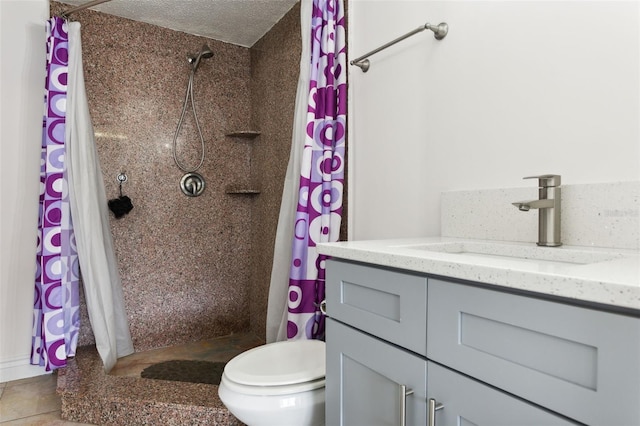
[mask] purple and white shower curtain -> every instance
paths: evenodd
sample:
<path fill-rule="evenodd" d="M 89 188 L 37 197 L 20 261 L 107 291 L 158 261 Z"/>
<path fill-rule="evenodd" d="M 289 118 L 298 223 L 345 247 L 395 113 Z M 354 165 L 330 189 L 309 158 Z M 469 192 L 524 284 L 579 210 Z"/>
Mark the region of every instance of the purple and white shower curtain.
<path fill-rule="evenodd" d="M 37 266 L 35 286 L 31 363 L 42 366 L 48 371 L 65 366 L 67 357 L 75 355 L 79 326 L 79 265 L 71 217 L 65 158 L 65 130 L 68 65 L 68 35 L 66 21 L 55 16 L 47 22 L 47 58 L 40 180 L 41 184 L 38 235 Z"/>
<path fill-rule="evenodd" d="M 287 339 L 324 339 L 324 317 L 318 308 L 325 294 L 325 256 L 317 254 L 316 243 L 338 241 L 341 221 L 345 150 L 346 112 L 346 55 L 344 9 L 342 0 L 313 0 L 311 23 L 311 72 L 308 99 L 306 135 L 304 145 L 293 239 L 288 292 L 288 314 Z"/>

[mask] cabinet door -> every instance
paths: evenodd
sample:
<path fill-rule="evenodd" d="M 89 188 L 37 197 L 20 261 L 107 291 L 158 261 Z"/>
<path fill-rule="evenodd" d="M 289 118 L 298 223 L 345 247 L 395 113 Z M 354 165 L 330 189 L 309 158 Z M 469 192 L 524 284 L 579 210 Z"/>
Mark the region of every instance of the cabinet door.
<path fill-rule="evenodd" d="M 326 376 L 326 424 L 333 426 L 397 426 L 403 424 L 401 407 L 404 399 L 406 406 L 405 415 L 406 425 L 426 425 L 426 360 L 404 350 L 361 332 L 328 317 L 326 324 L 326 351 L 327 355 Z M 401 397 L 402 386 L 414 393 Z"/>
<path fill-rule="evenodd" d="M 640 319 L 569 305 L 434 279 L 430 279 L 428 291 L 428 358 L 529 401 L 586 424 L 619 426 L 640 425 Z"/>
<path fill-rule="evenodd" d="M 443 407 L 431 414 L 435 416 L 434 426 L 537 426 L 574 425 L 578 424 L 491 387 L 434 363 L 429 360 L 428 365 L 429 382 L 428 387 L 428 399 L 435 399 Z"/>

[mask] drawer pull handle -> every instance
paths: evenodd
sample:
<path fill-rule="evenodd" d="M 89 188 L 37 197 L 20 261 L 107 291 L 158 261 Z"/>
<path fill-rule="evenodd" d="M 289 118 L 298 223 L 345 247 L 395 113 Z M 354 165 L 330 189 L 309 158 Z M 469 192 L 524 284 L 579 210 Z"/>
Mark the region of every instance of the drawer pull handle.
<path fill-rule="evenodd" d="M 435 423 L 436 411 L 440 410 L 444 408 L 444 404 L 438 403 L 435 399 L 431 398 L 428 401 L 428 417 L 427 421 L 428 426 L 435 426 Z"/>
<path fill-rule="evenodd" d="M 411 389 L 407 389 L 406 385 L 400 385 L 399 390 L 400 419 L 399 426 L 406 426 L 406 397 L 413 394 L 415 392 Z"/>

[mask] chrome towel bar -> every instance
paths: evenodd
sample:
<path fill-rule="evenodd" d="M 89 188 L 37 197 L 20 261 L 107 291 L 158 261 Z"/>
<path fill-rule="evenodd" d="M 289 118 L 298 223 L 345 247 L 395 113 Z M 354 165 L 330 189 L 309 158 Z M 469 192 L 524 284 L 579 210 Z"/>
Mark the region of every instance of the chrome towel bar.
<path fill-rule="evenodd" d="M 351 61 L 350 64 L 360 67 L 363 72 L 367 72 L 370 67 L 370 62 L 367 58 L 401 41 L 427 29 L 428 29 L 434 32 L 434 36 L 436 40 L 441 40 L 448 34 L 448 25 L 444 22 L 437 25 L 434 25 L 427 23 L 406 34 L 395 39 Z"/>
<path fill-rule="evenodd" d="M 81 10 L 107 2 L 112 0 L 93 0 L 81 5 L 72 8 L 63 12 L 60 16 L 61 18 L 66 19 L 73 13 L 77 12 Z"/>

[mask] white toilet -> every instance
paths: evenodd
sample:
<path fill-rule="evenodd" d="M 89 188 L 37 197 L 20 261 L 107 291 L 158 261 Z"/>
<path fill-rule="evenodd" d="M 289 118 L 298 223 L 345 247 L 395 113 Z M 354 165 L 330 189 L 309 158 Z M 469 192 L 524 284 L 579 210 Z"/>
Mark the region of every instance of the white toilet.
<path fill-rule="evenodd" d="M 232 414 L 248 426 L 323 426 L 325 419 L 325 343 L 317 340 L 296 340 L 279 342 L 263 345 L 240 354 L 226 364 L 219 388 L 219 397 Z"/>

